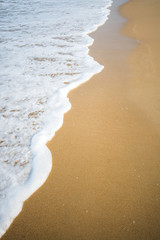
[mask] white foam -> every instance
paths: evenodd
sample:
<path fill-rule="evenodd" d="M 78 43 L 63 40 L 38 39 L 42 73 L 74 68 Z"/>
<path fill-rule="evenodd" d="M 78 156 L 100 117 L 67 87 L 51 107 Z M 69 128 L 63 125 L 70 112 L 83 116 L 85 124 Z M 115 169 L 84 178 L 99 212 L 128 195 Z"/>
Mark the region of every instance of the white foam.
<path fill-rule="evenodd" d="M 54 135 L 57 130 L 62 126 L 63 122 L 64 113 L 70 109 L 71 105 L 67 96 L 69 91 L 75 88 L 103 69 L 93 58 L 88 55 L 88 47 L 93 43 L 93 39 L 88 36 L 89 33 L 95 30 L 106 21 L 110 12 L 111 0 L 91 0 L 70 0 L 66 1 L 50 0 L 46 1 L 38 0 L 29 1 L 13 0 L 5 0 L 0 3 L 0 54 L 0 64 L 1 68 L 0 75 L 0 87 L 1 91 L 0 100 L 0 147 L 1 151 L 0 162 L 0 237 L 4 234 L 14 219 L 22 209 L 23 202 L 33 194 L 46 180 L 52 168 L 52 158 L 46 144 Z M 63 83 L 68 81 L 68 85 Z"/>

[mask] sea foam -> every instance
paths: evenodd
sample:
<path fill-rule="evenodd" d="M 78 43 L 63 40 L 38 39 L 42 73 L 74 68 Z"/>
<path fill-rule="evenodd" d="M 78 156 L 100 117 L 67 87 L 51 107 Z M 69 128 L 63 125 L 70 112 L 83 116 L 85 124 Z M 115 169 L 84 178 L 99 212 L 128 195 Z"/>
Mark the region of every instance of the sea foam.
<path fill-rule="evenodd" d="M 106 21 L 110 12 L 111 0 L 49 0 L 45 1 L 39 0 L 4 0 L 0 2 L 0 114 L 0 222 L 0 237 L 4 234 L 14 219 L 22 209 L 23 203 L 29 197 L 45 182 L 52 168 L 52 158 L 46 144 L 54 135 L 57 130 L 62 126 L 64 114 L 72 107 L 67 96 L 68 92 L 89 79 L 95 74 L 101 71 L 103 67 L 95 61 L 88 53 L 88 47 L 93 43 L 93 39 L 87 35 L 96 29 Z"/>

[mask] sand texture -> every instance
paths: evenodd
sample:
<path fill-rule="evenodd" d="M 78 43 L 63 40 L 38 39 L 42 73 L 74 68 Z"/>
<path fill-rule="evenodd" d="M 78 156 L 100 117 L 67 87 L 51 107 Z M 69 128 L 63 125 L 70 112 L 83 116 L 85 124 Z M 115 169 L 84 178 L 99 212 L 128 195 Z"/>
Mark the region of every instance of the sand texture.
<path fill-rule="evenodd" d="M 96 60 L 105 66 L 104 70 L 89 81 L 70 93 L 69 97 L 73 108 L 65 115 L 63 127 L 57 132 L 55 137 L 48 145 L 53 154 L 53 170 L 47 181 L 24 205 L 24 209 L 11 226 L 2 239 L 7 240 L 38 239 L 70 240 L 160 240 L 160 43 L 160 2 L 156 0 L 131 0 L 120 8 L 120 14 L 126 18 L 120 17 L 117 13 L 117 7 L 120 2 L 115 0 L 109 20 L 91 36 L 96 40 L 91 48 L 90 53 Z"/>

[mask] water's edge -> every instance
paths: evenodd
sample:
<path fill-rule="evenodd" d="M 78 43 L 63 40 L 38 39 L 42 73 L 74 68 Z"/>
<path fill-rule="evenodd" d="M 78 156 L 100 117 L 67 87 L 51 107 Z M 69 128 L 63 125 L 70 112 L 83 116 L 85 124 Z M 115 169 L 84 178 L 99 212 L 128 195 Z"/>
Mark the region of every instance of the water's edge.
<path fill-rule="evenodd" d="M 29 177 L 27 181 L 22 185 L 15 189 L 13 188 L 10 192 L 6 199 L 8 204 L 3 207 L 3 213 L 9 212 L 9 217 L 7 214 L 6 218 L 3 218 L 3 222 L 1 222 L 0 233 L 1 238 L 16 217 L 21 211 L 23 206 L 24 201 L 28 199 L 34 192 L 44 184 L 49 175 L 52 168 L 52 158 L 51 153 L 46 145 L 47 142 L 51 140 L 54 136 L 56 131 L 62 127 L 63 123 L 64 114 L 71 109 L 71 104 L 67 96 L 70 91 L 76 88 L 81 84 L 89 80 L 93 75 L 98 73 L 102 71 L 103 66 L 97 64 L 93 66 L 90 72 L 87 71 L 83 73 L 83 76 L 76 80 L 59 89 L 53 93 L 53 97 L 49 101 L 50 109 L 53 111 L 50 114 L 50 121 L 46 123 L 42 130 L 40 132 L 33 136 L 31 143 L 31 150 L 33 155 L 32 164 L 32 169 Z M 95 26 L 92 31 L 84 34 L 87 36 L 92 32 L 96 31 L 98 27 L 102 26 L 107 20 L 110 13 L 108 10 L 109 7 L 111 7 L 112 1 L 110 1 L 110 5 L 107 4 L 106 13 L 106 18 L 99 25 Z M 87 47 L 91 46 L 93 44 L 94 40 L 90 38 L 90 42 Z M 16 205 L 13 210 L 13 201 Z M 92 59 L 94 63 L 94 59 L 92 58 Z"/>

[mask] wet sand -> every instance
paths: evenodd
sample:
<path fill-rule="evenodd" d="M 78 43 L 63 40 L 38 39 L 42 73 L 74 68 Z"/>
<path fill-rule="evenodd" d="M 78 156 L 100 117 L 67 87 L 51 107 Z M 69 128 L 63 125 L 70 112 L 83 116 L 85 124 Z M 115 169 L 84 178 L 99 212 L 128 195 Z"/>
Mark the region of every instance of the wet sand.
<path fill-rule="evenodd" d="M 155 0 L 131 0 L 120 8 L 119 13 L 130 20 L 127 21 L 116 13 L 118 4 L 122 1 L 115 0 L 110 18 L 99 30 L 91 35 L 95 40 L 94 44 L 91 48 L 90 54 L 99 62 L 105 66 L 104 70 L 89 81 L 70 93 L 69 97 L 73 108 L 65 115 L 63 127 L 57 132 L 55 137 L 48 145 L 53 154 L 53 170 L 44 186 L 37 191 L 24 205 L 24 209 L 11 226 L 3 238 L 7 240 L 22 239 L 87 240 L 156 240 L 160 239 L 160 78 L 160 15 L 160 2 Z"/>

